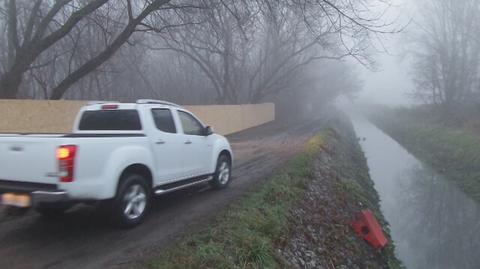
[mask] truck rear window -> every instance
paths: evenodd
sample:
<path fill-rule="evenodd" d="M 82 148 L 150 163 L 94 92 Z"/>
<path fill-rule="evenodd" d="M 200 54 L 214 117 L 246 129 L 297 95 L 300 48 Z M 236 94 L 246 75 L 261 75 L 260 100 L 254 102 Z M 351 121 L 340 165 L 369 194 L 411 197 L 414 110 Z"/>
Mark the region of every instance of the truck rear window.
<path fill-rule="evenodd" d="M 142 128 L 138 112 L 139 111 L 131 109 L 133 110 L 109 110 L 87 111 L 83 112 L 79 125 L 79 130 L 99 130 L 108 131 L 106 130 L 116 131 L 120 130 L 125 131 L 141 130 Z"/>

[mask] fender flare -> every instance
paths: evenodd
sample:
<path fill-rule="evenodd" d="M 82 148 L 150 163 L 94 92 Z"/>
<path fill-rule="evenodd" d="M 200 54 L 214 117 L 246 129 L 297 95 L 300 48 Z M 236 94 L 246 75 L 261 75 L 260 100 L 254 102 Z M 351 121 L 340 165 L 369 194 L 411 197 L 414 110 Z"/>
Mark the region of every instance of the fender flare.
<path fill-rule="evenodd" d="M 231 148 L 226 138 L 216 141 L 216 142 L 213 147 L 212 166 L 210 170 L 214 172 L 216 168 L 218 158 L 222 152 L 228 152 L 232 166 L 234 161 L 234 156 Z"/>
<path fill-rule="evenodd" d="M 108 197 L 114 197 L 116 194 L 120 180 L 120 178 L 124 172 L 127 168 L 133 165 L 142 165 L 148 168 L 152 176 L 152 184 L 154 184 L 155 175 L 154 164 L 154 160 L 152 155 L 150 151 L 144 147 L 136 146 L 126 146 L 116 150 L 111 154 L 108 162 L 106 166 L 105 165 L 104 179 L 108 182 L 108 186 L 112 186 L 106 190 Z"/>

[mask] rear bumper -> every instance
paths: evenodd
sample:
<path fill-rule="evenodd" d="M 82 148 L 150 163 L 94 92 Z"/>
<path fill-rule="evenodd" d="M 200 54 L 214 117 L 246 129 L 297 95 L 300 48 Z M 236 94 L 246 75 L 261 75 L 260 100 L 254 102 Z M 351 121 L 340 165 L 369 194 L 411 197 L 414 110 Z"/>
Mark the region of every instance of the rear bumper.
<path fill-rule="evenodd" d="M 32 201 L 32 206 L 35 206 L 41 203 L 51 203 L 66 202 L 70 201 L 70 199 L 67 192 L 65 191 L 35 191 L 31 193 Z"/>
<path fill-rule="evenodd" d="M 41 203 L 50 203 L 67 202 L 71 200 L 67 191 L 58 189 L 58 186 L 54 184 L 47 184 L 39 183 L 23 182 L 0 180 L 0 194 L 5 193 L 9 193 L 26 194 L 30 195 L 31 199 L 31 206 L 35 206 Z"/>
<path fill-rule="evenodd" d="M 58 191 L 58 187 L 56 184 L 40 183 L 30 182 L 18 181 L 4 180 L 0 179 L 0 193 L 8 192 L 23 193 L 31 193 L 35 191 L 42 191 L 51 192 Z"/>

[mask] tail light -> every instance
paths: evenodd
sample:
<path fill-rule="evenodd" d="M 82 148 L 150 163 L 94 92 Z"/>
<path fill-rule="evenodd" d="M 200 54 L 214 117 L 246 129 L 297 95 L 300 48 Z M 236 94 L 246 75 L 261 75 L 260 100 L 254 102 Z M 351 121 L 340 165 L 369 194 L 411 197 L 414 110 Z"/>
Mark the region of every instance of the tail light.
<path fill-rule="evenodd" d="M 77 146 L 75 145 L 62 145 L 64 146 L 60 146 L 57 150 L 57 159 L 59 163 L 59 168 L 60 182 L 65 182 L 65 183 L 74 181 L 74 174 L 75 158 L 77 150 Z"/>

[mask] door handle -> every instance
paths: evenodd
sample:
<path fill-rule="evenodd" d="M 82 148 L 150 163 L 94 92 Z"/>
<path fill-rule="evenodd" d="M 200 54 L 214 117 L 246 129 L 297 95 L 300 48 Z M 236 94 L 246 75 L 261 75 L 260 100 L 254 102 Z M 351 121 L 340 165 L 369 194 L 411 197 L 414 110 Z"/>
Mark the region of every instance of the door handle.
<path fill-rule="evenodd" d="M 164 140 L 160 139 L 156 141 L 157 146 L 158 145 L 161 145 L 166 143 Z"/>
<path fill-rule="evenodd" d="M 188 144 L 192 144 L 192 142 L 188 140 L 184 142 L 186 143 L 184 144 L 190 145 Z"/>

